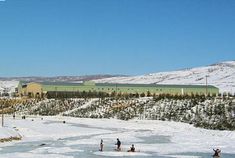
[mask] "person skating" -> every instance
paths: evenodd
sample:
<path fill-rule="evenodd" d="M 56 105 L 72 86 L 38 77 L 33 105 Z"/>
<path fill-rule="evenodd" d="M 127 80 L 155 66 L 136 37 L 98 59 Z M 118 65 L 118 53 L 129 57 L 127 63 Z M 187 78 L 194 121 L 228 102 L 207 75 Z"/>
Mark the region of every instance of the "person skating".
<path fill-rule="evenodd" d="M 100 151 L 103 151 L 103 140 L 101 138 L 100 145 Z"/>
<path fill-rule="evenodd" d="M 120 151 L 121 150 L 121 146 L 120 148 L 121 144 L 121 140 L 120 142 L 119 138 L 117 138 L 117 143 L 114 145 L 117 145 L 117 149 L 115 150 Z"/>
<path fill-rule="evenodd" d="M 215 149 L 217 150 L 213 149 L 214 153 L 213 157 L 217 157 L 216 158 L 220 157 L 221 150 L 219 149 Z"/>
<path fill-rule="evenodd" d="M 129 152 L 135 152 L 135 148 L 133 143 L 132 146 L 131 145 L 130 150 L 127 151 Z"/>

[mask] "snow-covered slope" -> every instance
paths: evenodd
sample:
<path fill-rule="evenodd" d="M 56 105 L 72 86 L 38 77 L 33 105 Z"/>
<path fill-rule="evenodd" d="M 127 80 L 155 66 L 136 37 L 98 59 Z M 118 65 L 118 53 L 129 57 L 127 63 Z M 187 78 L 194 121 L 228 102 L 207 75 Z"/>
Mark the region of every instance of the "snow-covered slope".
<path fill-rule="evenodd" d="M 14 80 L 10 81 L 0 81 L 0 93 L 10 93 L 15 92 L 15 88 L 16 88 L 19 82 Z"/>
<path fill-rule="evenodd" d="M 223 62 L 204 67 L 200 67 L 168 72 L 162 72 L 149 74 L 145 75 L 130 77 L 116 77 L 97 80 L 94 80 L 95 82 L 100 83 L 130 83 L 147 84 L 151 83 L 162 84 L 194 84 L 205 85 L 206 83 L 206 77 L 207 75 L 207 80 L 209 85 L 213 85 L 219 88 L 221 93 L 222 92 L 229 92 L 233 94 L 235 93 L 235 61 L 225 61 L 227 62 Z"/>
<path fill-rule="evenodd" d="M 20 137 L 20 136 L 14 129 L 7 127 L 0 127 L 0 140 L 6 138 L 4 139 L 8 138 L 15 137 Z"/>

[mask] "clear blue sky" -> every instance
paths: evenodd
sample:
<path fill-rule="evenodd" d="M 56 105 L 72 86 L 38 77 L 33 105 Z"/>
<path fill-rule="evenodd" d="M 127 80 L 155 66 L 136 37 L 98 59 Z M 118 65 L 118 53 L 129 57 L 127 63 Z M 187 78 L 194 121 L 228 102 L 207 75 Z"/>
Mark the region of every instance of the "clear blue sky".
<path fill-rule="evenodd" d="M 136 75 L 206 65 L 227 60 L 235 60 L 235 0 L 4 0 L 0 0 L 0 76 L 46 76 L 69 75 L 108 74 L 117 74 Z"/>

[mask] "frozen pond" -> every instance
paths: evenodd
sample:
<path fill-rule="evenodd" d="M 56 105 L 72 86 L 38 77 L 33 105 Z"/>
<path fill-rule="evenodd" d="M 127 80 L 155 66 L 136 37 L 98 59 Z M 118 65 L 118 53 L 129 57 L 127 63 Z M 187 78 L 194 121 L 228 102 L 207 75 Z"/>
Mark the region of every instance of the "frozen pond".
<path fill-rule="evenodd" d="M 47 117 L 42 120 L 39 118 L 32 118 L 25 120 L 11 120 L 9 117 L 7 121 L 8 126 L 16 127 L 23 137 L 24 140 L 10 143 L 0 144 L 0 157 L 9 158 L 25 158 L 29 157 L 40 158 L 45 157 L 49 158 L 53 157 L 62 158 L 67 158 L 84 157 L 88 158 L 113 157 L 130 157 L 141 158 L 146 157 L 153 158 L 168 158 L 172 157 L 183 158 L 209 158 L 213 154 L 212 149 L 214 147 L 218 147 L 222 149 L 222 158 L 235 158 L 234 146 L 229 145 L 234 143 L 234 132 L 229 132 L 211 131 L 199 129 L 180 123 L 171 123 L 151 121 L 131 121 L 109 120 L 99 120 L 70 118 L 63 118 Z M 115 147 L 116 138 L 120 139 L 122 143 L 122 151 L 119 152 L 114 150 L 116 146 Z M 104 139 L 104 152 L 99 152 L 99 145 L 100 139 Z M 136 149 L 138 152 L 133 153 L 127 152 L 131 144 L 135 144 Z M 213 147 L 211 146 L 213 138 L 216 141 Z M 62 120 L 66 120 L 66 124 L 62 124 Z M 220 135 L 226 139 L 219 139 Z M 185 130 L 185 134 L 181 132 Z M 182 142 L 178 142 L 180 138 Z"/>

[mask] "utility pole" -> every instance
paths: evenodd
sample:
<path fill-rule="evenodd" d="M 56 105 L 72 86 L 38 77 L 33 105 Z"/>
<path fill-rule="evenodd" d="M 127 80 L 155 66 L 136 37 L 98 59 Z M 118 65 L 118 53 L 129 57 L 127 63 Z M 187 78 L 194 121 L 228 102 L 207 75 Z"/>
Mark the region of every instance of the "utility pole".
<path fill-rule="evenodd" d="M 206 97 L 208 94 L 208 83 L 207 78 L 210 76 L 206 75 Z"/>
<path fill-rule="evenodd" d="M 116 99 L 117 97 L 118 92 L 117 89 L 118 91 L 117 86 L 117 82 L 115 85 L 116 88 L 115 92 L 116 90 L 115 95 Z"/>
<path fill-rule="evenodd" d="M 145 119 L 145 107 L 144 105 L 143 117 L 144 121 Z"/>
<path fill-rule="evenodd" d="M 1 107 L 2 119 L 2 128 L 4 125 L 4 118 L 3 109 L 3 105 L 1 103 Z"/>
<path fill-rule="evenodd" d="M 2 128 L 4 125 L 4 115 L 2 111 Z"/>
<path fill-rule="evenodd" d="M 117 83 L 115 84 L 116 92 L 117 94 Z"/>
<path fill-rule="evenodd" d="M 56 97 L 57 99 L 57 87 L 55 87 Z"/>

